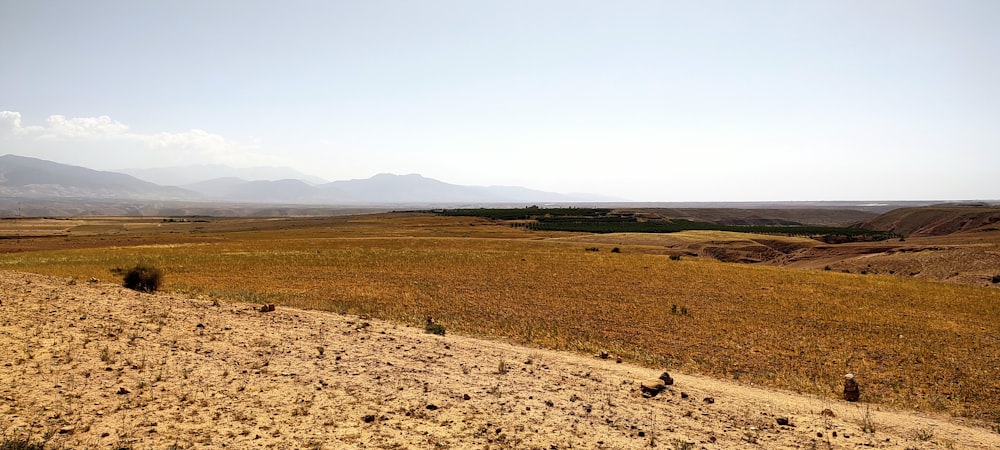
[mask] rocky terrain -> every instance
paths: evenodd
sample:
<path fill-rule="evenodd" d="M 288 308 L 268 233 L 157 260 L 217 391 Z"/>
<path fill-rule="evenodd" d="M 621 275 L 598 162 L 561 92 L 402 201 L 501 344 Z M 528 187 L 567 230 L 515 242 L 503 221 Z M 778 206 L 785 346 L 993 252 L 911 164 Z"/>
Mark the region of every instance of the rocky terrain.
<path fill-rule="evenodd" d="M 88 282 L 6 271 L 0 272 L 0 346 L 4 347 L 0 375 L 0 437 L 49 441 L 51 448 L 454 448 L 665 448 L 678 449 L 785 448 L 1000 449 L 1000 434 L 988 425 L 942 416 L 894 410 L 864 402 L 864 374 L 858 374 L 862 402 L 805 396 L 670 371 L 672 385 L 658 385 L 662 371 L 617 362 L 614 355 L 578 355 L 515 346 L 463 336 L 427 334 L 424 329 L 358 317 L 278 307 L 272 312 L 260 312 L 260 305 L 223 303 L 168 294 L 143 294 L 95 280 Z M 643 395 L 642 385 L 661 392 Z"/>

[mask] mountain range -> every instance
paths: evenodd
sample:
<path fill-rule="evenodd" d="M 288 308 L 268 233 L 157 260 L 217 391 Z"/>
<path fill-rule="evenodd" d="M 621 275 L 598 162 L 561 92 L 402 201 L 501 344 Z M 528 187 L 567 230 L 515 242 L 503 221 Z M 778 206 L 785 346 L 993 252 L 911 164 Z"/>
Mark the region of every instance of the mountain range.
<path fill-rule="evenodd" d="M 136 177 L 143 180 L 162 185 L 182 186 L 219 178 L 240 178 L 246 180 L 267 180 L 298 179 L 313 185 L 326 184 L 328 180 L 305 174 L 292 168 L 282 167 L 260 167 L 238 168 L 216 164 L 168 167 L 119 169 L 115 171 Z"/>
<path fill-rule="evenodd" d="M 127 169 L 131 174 L 98 170 L 16 155 L 0 155 L 0 197 L 43 199 L 62 199 L 71 198 L 137 200 L 233 202 L 263 204 L 346 205 L 518 203 L 540 203 L 621 200 L 586 194 L 562 194 L 511 186 L 469 186 L 452 184 L 414 174 L 405 175 L 379 174 L 369 178 L 327 182 L 284 168 L 235 169 L 224 166 L 195 166 L 161 169 Z M 276 174 L 302 177 L 278 179 L 246 179 L 232 174 L 253 174 L 272 177 Z"/>

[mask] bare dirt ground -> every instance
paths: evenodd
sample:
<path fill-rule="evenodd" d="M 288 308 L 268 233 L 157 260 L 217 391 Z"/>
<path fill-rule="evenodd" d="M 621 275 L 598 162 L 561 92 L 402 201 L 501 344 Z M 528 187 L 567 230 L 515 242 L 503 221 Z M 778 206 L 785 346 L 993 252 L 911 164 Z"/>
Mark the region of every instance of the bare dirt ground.
<path fill-rule="evenodd" d="M 0 367 L 0 436 L 50 436 L 50 444 L 70 448 L 520 448 L 537 449 L 658 447 L 676 449 L 785 448 L 1000 449 L 1000 435 L 988 425 L 864 404 L 864 379 L 860 404 L 753 387 L 671 371 L 675 383 L 653 398 L 643 398 L 638 391 L 641 381 L 657 378 L 662 371 L 618 363 L 614 360 L 520 347 L 462 336 L 426 334 L 422 329 L 351 316 L 278 307 L 275 312 L 259 313 L 259 305 L 225 304 L 164 294 L 142 294 L 109 284 L 80 282 L 16 272 L 0 272 L 0 342 L 3 358 Z"/>

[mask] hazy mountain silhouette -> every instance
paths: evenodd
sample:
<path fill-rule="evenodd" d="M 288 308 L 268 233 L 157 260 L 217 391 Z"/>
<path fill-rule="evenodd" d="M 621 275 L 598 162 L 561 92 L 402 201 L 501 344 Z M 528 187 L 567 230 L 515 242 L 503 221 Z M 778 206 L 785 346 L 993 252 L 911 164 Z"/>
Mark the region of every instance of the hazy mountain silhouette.
<path fill-rule="evenodd" d="M 216 164 L 211 165 L 199 165 L 138 169 L 124 169 L 118 171 L 152 183 L 168 186 L 181 186 L 203 182 L 221 178 L 237 178 L 245 180 L 267 180 L 274 181 L 288 179 L 298 179 L 314 185 L 327 183 L 329 181 L 318 177 L 308 175 L 291 168 L 283 167 L 263 167 L 237 168 Z"/>
<path fill-rule="evenodd" d="M 94 170 L 77 166 L 66 165 L 45 160 L 14 155 L 0 156 L 0 195 L 10 197 L 43 198 L 58 198 L 75 197 L 92 198 L 189 200 L 198 198 L 198 194 L 179 188 L 162 186 L 119 173 Z"/>
<path fill-rule="evenodd" d="M 447 203 L 544 202 L 564 202 L 588 200 L 571 196 L 517 187 L 488 187 L 455 185 L 414 174 L 407 175 L 379 174 L 370 178 L 339 181 L 313 186 L 299 180 L 251 181 L 235 178 L 223 178 L 182 186 L 187 189 L 198 192 L 209 198 L 218 200 L 310 204 L 422 204 Z"/>
<path fill-rule="evenodd" d="M 323 190 L 332 190 L 337 194 L 346 195 L 345 201 L 368 203 L 376 200 L 387 203 L 483 203 L 506 202 L 554 202 L 595 201 L 597 196 L 586 198 L 519 187 L 495 186 L 488 187 L 455 185 L 422 176 L 418 174 L 398 175 L 382 173 L 367 179 L 361 179 L 338 181 L 319 186 Z"/>
<path fill-rule="evenodd" d="M 12 155 L 0 156 L 0 196 L 55 199 L 62 198 L 177 200 L 278 204 L 324 205 L 381 205 L 457 203 L 467 204 L 486 203 L 536 203 L 616 200 L 594 195 L 568 195 L 508 186 L 466 186 L 452 184 L 414 174 L 407 175 L 379 174 L 370 178 L 339 181 L 315 185 L 301 179 L 249 180 L 238 177 L 219 177 L 187 184 L 171 182 L 171 186 L 163 186 L 121 173 L 100 171 L 43 160 Z M 210 167 L 217 169 L 225 166 L 191 166 L 197 171 Z M 177 167 L 158 173 L 165 175 L 173 174 Z M 205 174 L 201 173 L 191 176 L 197 179 Z M 181 175 L 169 180 L 182 180 Z"/>
<path fill-rule="evenodd" d="M 225 177 L 182 186 L 186 189 L 200 193 L 208 199 L 213 200 L 231 201 L 257 203 L 285 203 L 306 204 L 317 203 L 319 199 L 317 188 L 301 180 L 293 179 L 286 179 L 273 181 L 265 180 L 256 180 L 250 181 L 239 178 Z"/>

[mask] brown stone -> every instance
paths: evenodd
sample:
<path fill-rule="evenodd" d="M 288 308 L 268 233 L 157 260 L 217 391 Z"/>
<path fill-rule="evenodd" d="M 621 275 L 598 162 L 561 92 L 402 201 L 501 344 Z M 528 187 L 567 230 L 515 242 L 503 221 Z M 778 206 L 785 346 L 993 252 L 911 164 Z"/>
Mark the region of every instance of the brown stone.
<path fill-rule="evenodd" d="M 658 379 L 652 380 L 645 380 L 640 383 L 640 388 L 642 393 L 644 397 L 652 397 L 657 395 L 665 389 L 666 385 L 662 380 Z"/>
<path fill-rule="evenodd" d="M 852 379 L 846 379 L 844 385 L 844 392 L 843 390 L 844 399 L 849 402 L 857 402 L 860 396 L 859 387 L 857 383 Z"/>

